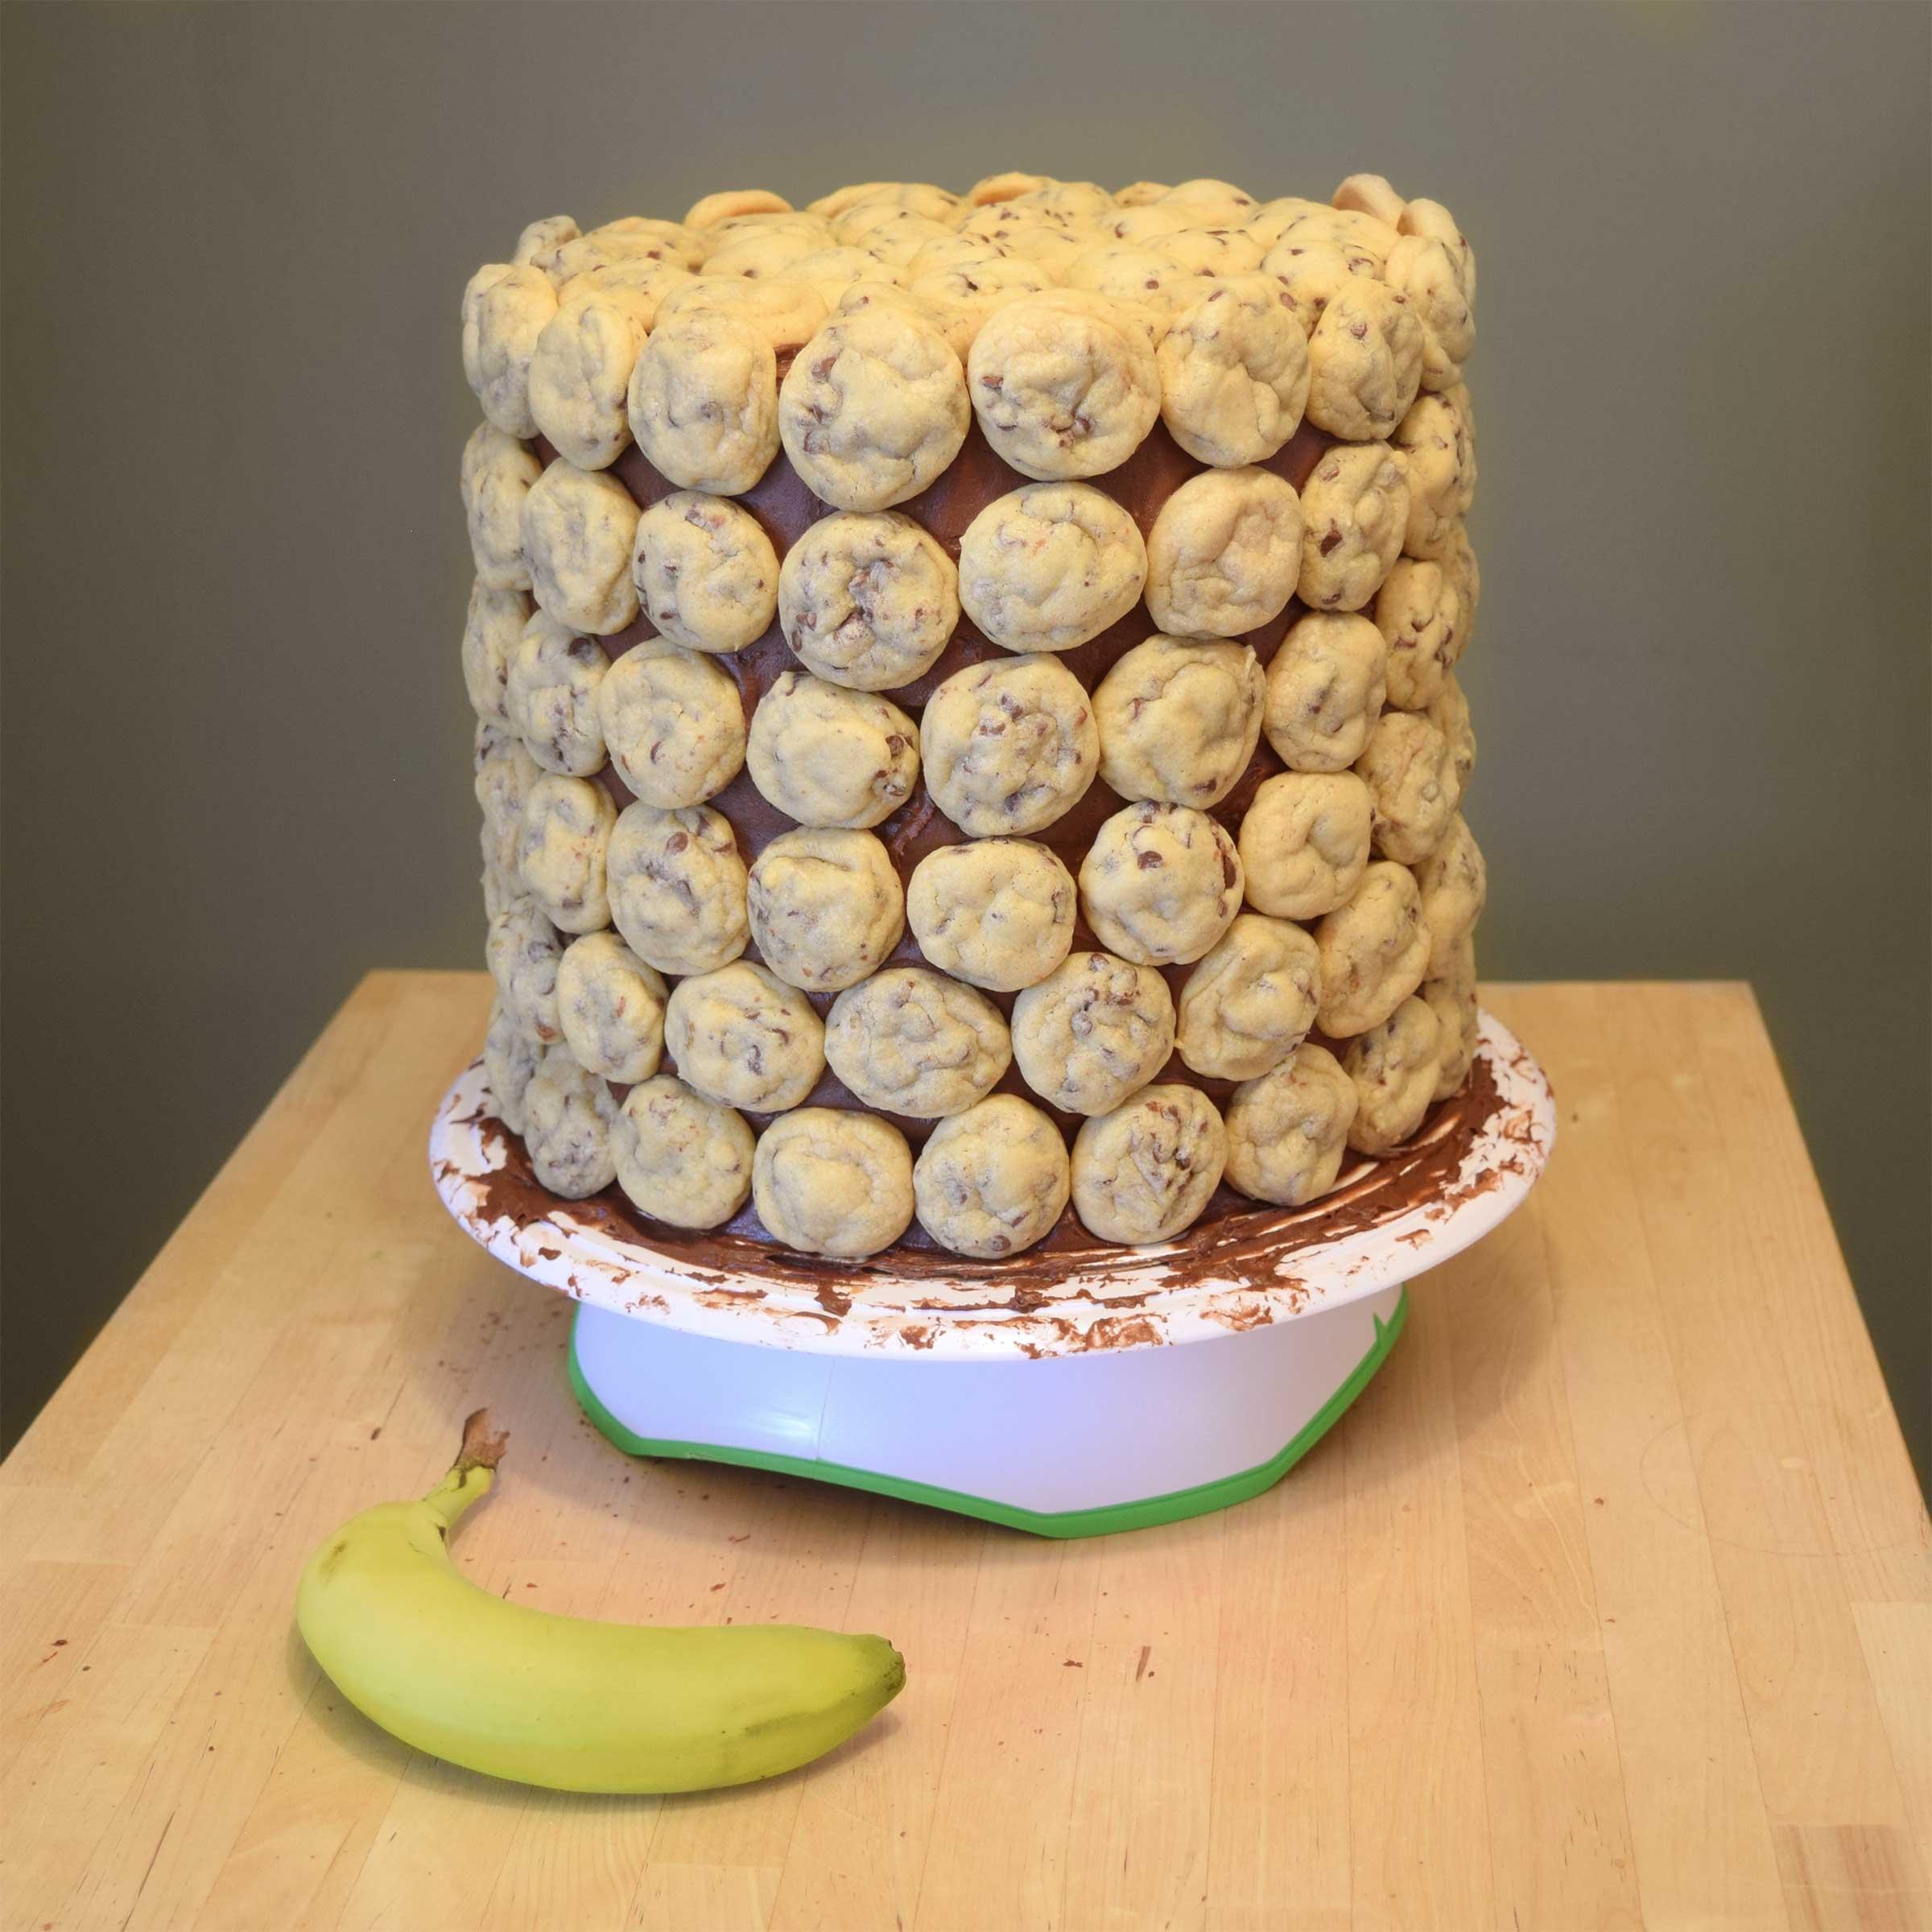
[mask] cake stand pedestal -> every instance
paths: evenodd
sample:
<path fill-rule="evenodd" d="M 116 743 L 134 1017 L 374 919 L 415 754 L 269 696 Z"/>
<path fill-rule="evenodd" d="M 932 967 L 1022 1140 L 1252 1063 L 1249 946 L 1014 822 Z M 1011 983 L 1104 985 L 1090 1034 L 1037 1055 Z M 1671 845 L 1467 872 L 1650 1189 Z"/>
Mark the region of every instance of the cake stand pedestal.
<path fill-rule="evenodd" d="M 1519 1204 L 1545 1166 L 1554 1133 L 1554 1104 L 1542 1072 L 1501 1024 L 1484 1013 L 1472 1080 L 1401 1157 L 1344 1173 L 1335 1192 L 1307 1209 L 1236 1214 L 1170 1245 L 980 1265 L 927 1253 L 832 1265 L 729 1237 L 693 1252 L 649 1239 L 634 1219 L 607 1200 L 568 1203 L 540 1189 L 518 1143 L 495 1119 L 481 1061 L 460 1075 L 438 1109 L 429 1147 L 437 1192 L 467 1232 L 509 1265 L 578 1301 L 569 1369 L 580 1402 L 603 1434 L 632 1454 L 749 1464 L 893 1495 L 1053 1537 L 1085 1536 L 1175 1520 L 1243 1501 L 1278 1480 L 1349 1406 L 1394 1344 L 1407 1312 L 1406 1282 L 1478 1241 Z"/>

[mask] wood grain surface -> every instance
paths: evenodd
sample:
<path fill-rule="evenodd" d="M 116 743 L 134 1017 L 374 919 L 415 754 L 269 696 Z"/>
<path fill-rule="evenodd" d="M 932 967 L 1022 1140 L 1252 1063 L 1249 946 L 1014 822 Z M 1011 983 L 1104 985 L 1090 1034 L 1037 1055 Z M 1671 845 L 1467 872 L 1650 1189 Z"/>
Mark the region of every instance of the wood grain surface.
<path fill-rule="evenodd" d="M 1554 1080 L 1562 1125 L 1552 1167 L 1525 1209 L 1478 1249 L 1415 1283 L 1406 1334 L 1352 1411 L 1276 1490 L 1214 1517 L 1089 1542 L 1052 1543 L 861 1493 L 724 1466 L 632 1462 L 581 1419 L 563 1373 L 569 1307 L 472 1247 L 431 1193 L 423 1145 L 432 1103 L 479 1038 L 489 989 L 481 975 L 377 973 L 362 983 L 0 1472 L 0 1922 L 12 1928 L 352 1928 L 805 1932 L 1377 1927 L 1902 1927 L 1932 1926 L 1932 1579 L 1925 1510 L 1751 993 L 1732 985 L 1558 985 L 1488 989 Z M 766 1785 L 675 1800 L 568 1798 L 493 1782 L 419 1757 L 365 1723 L 317 1673 L 291 1626 L 292 1586 L 308 1548 L 356 1509 L 427 1488 L 448 1461 L 465 1411 L 487 1402 L 513 1434 L 502 1486 L 459 1534 L 459 1560 L 485 1587 L 569 1613 L 691 1621 L 803 1620 L 886 1631 L 908 1656 L 909 1688 L 880 1722 L 815 1767 Z"/>

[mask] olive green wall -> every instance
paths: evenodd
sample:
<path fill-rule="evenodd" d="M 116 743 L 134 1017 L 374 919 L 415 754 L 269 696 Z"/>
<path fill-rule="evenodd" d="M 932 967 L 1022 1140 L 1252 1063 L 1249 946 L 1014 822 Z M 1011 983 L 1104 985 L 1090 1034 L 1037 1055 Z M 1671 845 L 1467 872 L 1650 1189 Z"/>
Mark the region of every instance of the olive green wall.
<path fill-rule="evenodd" d="M 955 184 L 1009 166 L 1104 180 L 1224 175 L 1261 194 L 1315 192 L 1364 167 L 1450 203 L 1480 250 L 1482 633 L 1465 671 L 1484 753 L 1472 811 L 1493 879 L 1482 963 L 1492 976 L 1747 976 L 1757 986 L 1922 1468 L 1927 1460 L 1928 52 L 1932 14 L 1921 6 L 21 6 L 1 9 L 4 217 L 5 1424 L 17 1433 L 363 969 L 480 961 L 466 716 L 455 657 L 469 576 L 455 473 L 473 409 L 457 367 L 456 302 L 467 274 L 538 213 L 676 213 L 709 188 L 768 184 L 803 199 L 847 180 L 905 174 Z"/>

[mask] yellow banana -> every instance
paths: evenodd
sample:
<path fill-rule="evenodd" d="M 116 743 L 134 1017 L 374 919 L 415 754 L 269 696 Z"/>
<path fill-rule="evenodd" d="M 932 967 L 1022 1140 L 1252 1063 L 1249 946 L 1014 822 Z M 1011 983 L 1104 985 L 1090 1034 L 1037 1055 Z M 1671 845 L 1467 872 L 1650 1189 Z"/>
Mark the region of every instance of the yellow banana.
<path fill-rule="evenodd" d="M 357 1515 L 324 1542 L 308 1561 L 298 1591 L 297 1621 L 312 1653 L 347 1698 L 374 1722 L 415 1748 L 481 1773 L 555 1789 L 609 1793 L 672 1792 L 721 1787 L 777 1775 L 815 1759 L 851 1735 L 893 1699 L 905 1682 L 904 1660 L 885 1639 L 795 1626 L 647 1627 L 565 1617 L 501 1600 L 462 1577 L 447 1553 L 448 1530 L 490 1485 L 506 1439 L 488 1435 L 485 1412 L 470 1417 L 458 1461 L 421 1501 L 382 1504 Z"/>

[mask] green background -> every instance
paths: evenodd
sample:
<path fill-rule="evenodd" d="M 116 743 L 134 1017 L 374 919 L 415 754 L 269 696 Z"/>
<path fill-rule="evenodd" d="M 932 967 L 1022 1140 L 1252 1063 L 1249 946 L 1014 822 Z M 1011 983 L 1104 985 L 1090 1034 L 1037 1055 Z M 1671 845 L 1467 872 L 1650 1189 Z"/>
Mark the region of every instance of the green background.
<path fill-rule="evenodd" d="M 457 645 L 469 577 L 456 466 L 474 410 L 457 364 L 456 303 L 467 275 L 537 214 L 676 213 L 711 188 L 770 184 L 801 200 L 848 180 L 908 175 L 956 184 L 1010 167 L 1111 182 L 1216 174 L 1260 193 L 1325 193 L 1356 168 L 1448 202 L 1479 250 L 1481 630 L 1464 670 L 1484 756 L 1469 813 L 1492 869 L 1481 964 L 1491 976 L 1723 976 L 1756 983 L 1922 1470 L 1932 1437 L 1927 1340 L 1928 526 L 1928 10 L 1917 6 L 766 5 L 687 6 L 10 6 L 0 10 L 4 497 L 4 1426 L 17 1434 L 363 968 L 480 963 L 481 918 Z"/>

